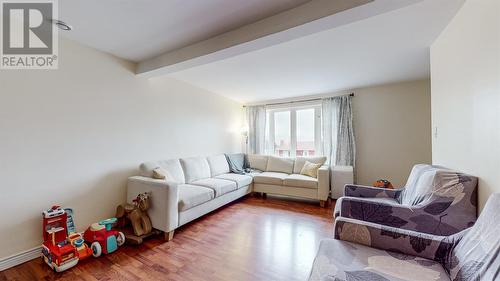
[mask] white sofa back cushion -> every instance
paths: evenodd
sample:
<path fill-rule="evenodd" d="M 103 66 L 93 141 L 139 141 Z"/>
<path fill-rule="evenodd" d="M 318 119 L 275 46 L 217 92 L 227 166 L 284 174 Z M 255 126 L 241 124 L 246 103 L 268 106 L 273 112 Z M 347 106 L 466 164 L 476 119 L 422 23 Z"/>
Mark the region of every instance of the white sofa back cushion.
<path fill-rule="evenodd" d="M 191 183 L 194 181 L 202 179 L 210 178 L 210 168 L 207 159 L 202 157 L 194 157 L 190 158 L 181 158 L 180 161 L 185 175 L 186 183 Z"/>
<path fill-rule="evenodd" d="M 294 174 L 300 174 L 301 171 L 306 161 L 308 161 L 315 164 L 319 164 L 323 165 L 326 161 L 328 159 L 324 156 L 313 156 L 309 157 L 305 156 L 298 156 L 295 160 L 293 171 Z"/>
<path fill-rule="evenodd" d="M 141 164 L 140 169 L 141 175 L 145 177 L 153 177 L 153 170 L 158 167 L 164 169 L 168 172 L 168 176 L 171 176 L 172 178 L 166 180 L 172 180 L 178 183 L 183 184 L 185 183 L 185 178 L 183 170 L 181 165 L 179 159 L 169 159 L 171 160 L 166 160 L 151 162 L 146 162 Z"/>
<path fill-rule="evenodd" d="M 294 164 L 295 160 L 288 158 L 282 158 L 273 156 L 269 156 L 267 163 L 266 171 L 269 172 L 280 172 L 290 174 L 294 173 L 293 172 Z"/>
<path fill-rule="evenodd" d="M 266 171 L 268 160 L 268 156 L 264 155 L 250 154 L 249 156 L 248 154 L 248 159 L 250 166 L 252 169 L 256 169 L 262 171 Z"/>
<path fill-rule="evenodd" d="M 228 163 L 224 154 L 220 154 L 222 155 L 219 155 L 207 157 L 207 160 L 210 167 L 211 177 L 214 177 L 223 174 L 229 173 L 230 171 Z"/>

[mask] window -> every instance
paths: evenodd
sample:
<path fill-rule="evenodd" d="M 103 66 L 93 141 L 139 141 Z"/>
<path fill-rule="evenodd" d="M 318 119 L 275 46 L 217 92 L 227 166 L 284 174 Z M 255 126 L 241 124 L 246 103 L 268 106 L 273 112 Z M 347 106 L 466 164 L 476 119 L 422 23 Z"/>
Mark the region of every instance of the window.
<path fill-rule="evenodd" d="M 316 150 L 315 147 L 315 125 L 314 127 L 315 111 L 313 107 L 309 109 L 296 110 L 297 143 L 296 146 L 296 156 L 306 156 L 315 155 Z"/>
<path fill-rule="evenodd" d="M 282 157 L 309 156 L 318 155 L 321 134 L 320 130 L 321 126 L 321 109 L 319 105 L 312 105 L 310 106 L 303 106 L 299 107 L 271 109 L 267 111 L 266 138 L 266 148 L 269 154 L 273 154 Z"/>
<path fill-rule="evenodd" d="M 274 137 L 275 135 L 274 142 L 274 154 L 284 157 L 289 157 L 291 154 L 291 144 L 290 111 L 282 111 L 274 113 Z"/>

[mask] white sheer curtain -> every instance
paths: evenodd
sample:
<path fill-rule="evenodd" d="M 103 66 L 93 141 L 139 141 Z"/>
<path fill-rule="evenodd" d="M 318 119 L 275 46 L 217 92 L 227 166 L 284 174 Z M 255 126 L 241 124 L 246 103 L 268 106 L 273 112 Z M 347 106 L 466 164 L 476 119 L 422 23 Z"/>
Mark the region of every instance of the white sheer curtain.
<path fill-rule="evenodd" d="M 265 150 L 266 112 L 265 106 L 246 106 L 246 118 L 248 129 L 248 133 L 247 154 L 265 154 Z"/>
<path fill-rule="evenodd" d="M 341 96 L 322 99 L 323 147 L 323 154 L 328 157 L 329 164 L 332 169 L 334 165 L 350 166 L 355 167 L 355 160 L 356 152 L 353 125 L 352 98 L 351 96 Z"/>

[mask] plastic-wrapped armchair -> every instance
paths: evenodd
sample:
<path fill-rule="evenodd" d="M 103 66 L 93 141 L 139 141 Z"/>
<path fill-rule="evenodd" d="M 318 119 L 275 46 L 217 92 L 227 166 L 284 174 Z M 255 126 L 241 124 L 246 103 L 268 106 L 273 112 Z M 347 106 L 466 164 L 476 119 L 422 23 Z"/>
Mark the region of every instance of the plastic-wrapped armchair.
<path fill-rule="evenodd" d="M 500 193 L 491 195 L 476 224 L 472 227 L 450 236 L 438 236 L 412 231 L 346 218 L 340 217 L 335 221 L 335 237 L 339 240 L 328 239 L 321 242 L 309 279 L 310 281 L 327 280 L 335 281 L 354 280 L 426 280 L 500 280 L 500 215 Z"/>
<path fill-rule="evenodd" d="M 356 185 L 345 185 L 344 196 L 337 200 L 334 213 L 335 217 L 351 218 L 384 225 L 438 235 L 448 235 L 456 233 L 473 225 L 477 218 L 477 178 L 475 177 L 441 167 L 423 164 L 414 166 L 404 188 L 394 190 Z"/>

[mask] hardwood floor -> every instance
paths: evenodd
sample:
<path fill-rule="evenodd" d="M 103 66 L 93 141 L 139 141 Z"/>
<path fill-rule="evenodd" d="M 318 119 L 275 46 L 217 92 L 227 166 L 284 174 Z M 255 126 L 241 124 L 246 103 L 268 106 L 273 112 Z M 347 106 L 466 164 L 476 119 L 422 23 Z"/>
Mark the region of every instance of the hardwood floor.
<path fill-rule="evenodd" d="M 163 235 L 148 240 L 141 246 L 122 246 L 117 252 L 97 258 L 91 258 L 81 262 L 75 267 L 63 273 L 54 273 L 39 259 L 28 262 L 0 273 L 0 280 L 183 280 L 306 280 L 321 238 L 332 238 L 333 230 L 332 204 L 322 209 L 317 202 L 307 202 L 290 199 L 279 199 L 269 196 L 265 198 L 247 196 L 176 230 L 174 239 L 167 243 L 163 240 Z"/>

